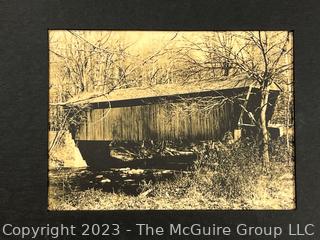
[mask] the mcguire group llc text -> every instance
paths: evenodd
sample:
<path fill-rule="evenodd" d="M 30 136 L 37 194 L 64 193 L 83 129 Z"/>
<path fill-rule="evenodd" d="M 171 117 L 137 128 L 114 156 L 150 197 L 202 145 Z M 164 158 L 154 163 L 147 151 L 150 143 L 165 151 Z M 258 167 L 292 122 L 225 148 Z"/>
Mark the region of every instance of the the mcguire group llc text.
<path fill-rule="evenodd" d="M 269 237 L 275 239 L 279 238 L 281 236 L 315 236 L 317 231 L 315 224 L 290 224 L 282 226 L 256 226 L 245 224 L 243 223 L 231 226 L 224 226 L 216 224 L 206 225 L 196 223 L 188 225 L 182 224 L 169 224 L 161 226 L 157 226 L 145 223 L 137 223 L 130 227 L 123 226 L 119 224 L 113 223 L 110 224 L 104 223 L 102 224 L 95 224 L 67 225 L 63 224 L 57 225 L 52 225 L 48 224 L 41 226 L 16 226 L 12 224 L 4 224 L 1 228 L 1 234 L 4 236 L 12 236 L 19 237 L 22 239 L 28 238 L 35 239 L 40 239 L 44 237 L 49 237 L 53 239 L 63 236 L 118 236 L 129 232 L 139 236 L 161 236 L 165 235 L 174 236 L 228 236 L 236 236 Z"/>

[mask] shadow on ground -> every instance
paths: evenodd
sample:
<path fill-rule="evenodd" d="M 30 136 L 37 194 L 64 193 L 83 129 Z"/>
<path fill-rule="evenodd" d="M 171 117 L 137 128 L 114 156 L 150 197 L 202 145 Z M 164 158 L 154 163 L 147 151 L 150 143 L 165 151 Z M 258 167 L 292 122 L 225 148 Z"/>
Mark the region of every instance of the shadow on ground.
<path fill-rule="evenodd" d="M 72 191 L 82 191 L 93 188 L 96 189 L 100 189 L 106 192 L 123 193 L 130 195 L 138 195 L 144 190 L 143 186 L 153 184 L 157 182 L 174 180 L 177 175 L 181 176 L 190 173 L 189 170 L 196 158 L 196 157 L 192 155 L 190 156 L 177 156 L 149 159 L 137 159 L 129 161 L 125 161 L 115 158 L 110 158 L 103 167 L 90 167 L 83 169 L 63 169 L 51 170 L 49 173 L 50 186 L 61 190 L 65 192 Z"/>

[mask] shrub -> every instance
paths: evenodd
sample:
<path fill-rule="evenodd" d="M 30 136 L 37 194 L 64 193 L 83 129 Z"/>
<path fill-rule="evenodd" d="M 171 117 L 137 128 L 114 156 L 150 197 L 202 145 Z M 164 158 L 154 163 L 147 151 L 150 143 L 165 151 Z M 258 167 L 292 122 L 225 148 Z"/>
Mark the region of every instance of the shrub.
<path fill-rule="evenodd" d="M 261 173 L 262 167 L 259 160 L 259 153 L 255 142 L 249 141 L 245 141 L 243 142 L 238 142 L 234 144 L 227 144 L 217 143 L 212 146 L 204 146 L 205 149 L 200 152 L 197 162 L 195 165 L 195 172 L 202 176 L 206 171 L 209 176 L 208 172 L 211 172 L 211 188 L 206 190 L 211 191 L 213 195 L 219 197 L 236 198 L 246 194 L 250 194 L 254 185 L 256 177 Z"/>
<path fill-rule="evenodd" d="M 254 193 L 257 182 L 262 178 L 275 179 L 286 171 L 293 170 L 282 162 L 287 158 L 288 153 L 285 148 L 285 145 L 281 139 L 271 143 L 270 150 L 272 163 L 270 164 L 270 168 L 266 169 L 263 166 L 259 154 L 259 148 L 257 143 L 252 140 L 248 139 L 243 141 L 232 144 L 228 144 L 217 142 L 203 142 L 194 146 L 194 150 L 197 154 L 197 159 L 188 175 L 177 175 L 173 181 L 163 182 L 155 184 L 141 184 L 142 191 L 146 191 L 152 189 L 150 196 L 160 196 L 175 195 L 179 197 L 183 197 L 191 190 L 195 189 L 206 197 L 214 199 L 214 198 L 221 197 L 231 200 L 238 200 L 244 197 L 251 197 Z"/>

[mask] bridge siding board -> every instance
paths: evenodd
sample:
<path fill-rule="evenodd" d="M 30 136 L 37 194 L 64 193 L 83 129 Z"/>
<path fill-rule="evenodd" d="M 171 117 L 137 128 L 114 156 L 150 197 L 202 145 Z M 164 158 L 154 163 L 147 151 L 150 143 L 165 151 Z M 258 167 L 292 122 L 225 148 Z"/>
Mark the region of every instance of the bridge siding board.
<path fill-rule="evenodd" d="M 131 140 L 135 141 L 155 139 L 156 140 L 174 140 L 178 139 L 199 140 L 204 140 L 208 139 L 217 140 L 221 139 L 227 131 L 231 131 L 235 129 L 240 115 L 240 110 L 238 105 L 227 102 L 224 106 L 213 109 L 207 116 L 196 103 L 189 106 L 192 110 L 192 114 L 184 114 L 183 107 L 187 104 L 181 98 L 169 96 L 168 98 L 141 99 L 137 100 L 132 104 L 122 101 L 119 107 L 116 103 L 112 103 L 112 107 L 108 108 L 102 104 L 91 105 L 92 109 L 87 112 L 87 119 L 77 130 L 75 140 L 94 141 Z M 250 111 L 255 112 L 260 96 L 257 89 L 253 89 L 247 106 Z M 272 107 L 269 107 L 267 113 L 268 122 L 271 118 L 279 91 L 272 91 L 269 98 Z M 225 96 L 234 96 L 239 94 L 246 93 L 247 89 L 234 89 L 232 90 L 224 91 Z M 216 92 L 204 93 L 189 96 L 189 100 L 198 97 L 215 96 Z"/>
<path fill-rule="evenodd" d="M 157 139 L 161 140 L 170 139 L 188 139 L 192 140 L 201 139 L 219 139 L 228 130 L 232 130 L 238 118 L 233 114 L 234 108 L 233 104 L 228 103 L 221 107 L 213 109 L 210 113 L 206 114 L 195 105 L 193 105 L 192 114 L 186 114 L 183 110 L 184 103 L 175 103 L 173 109 L 172 105 L 157 103 L 155 104 L 106 109 L 91 109 L 88 113 L 87 120 L 80 128 L 76 138 L 79 140 L 134 140 L 138 141 L 143 140 Z"/>

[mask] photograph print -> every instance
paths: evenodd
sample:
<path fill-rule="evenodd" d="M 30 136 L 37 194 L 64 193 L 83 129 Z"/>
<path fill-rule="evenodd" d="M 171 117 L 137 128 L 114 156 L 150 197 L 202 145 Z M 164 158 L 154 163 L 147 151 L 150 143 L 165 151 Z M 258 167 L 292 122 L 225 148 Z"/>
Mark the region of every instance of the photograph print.
<path fill-rule="evenodd" d="M 288 31 L 148 31 L 48 30 L 49 70 L 48 211 L 95 210 L 193 210 L 197 209 L 206 210 L 292 210 L 296 208 L 295 198 L 294 117 L 293 32 Z"/>

